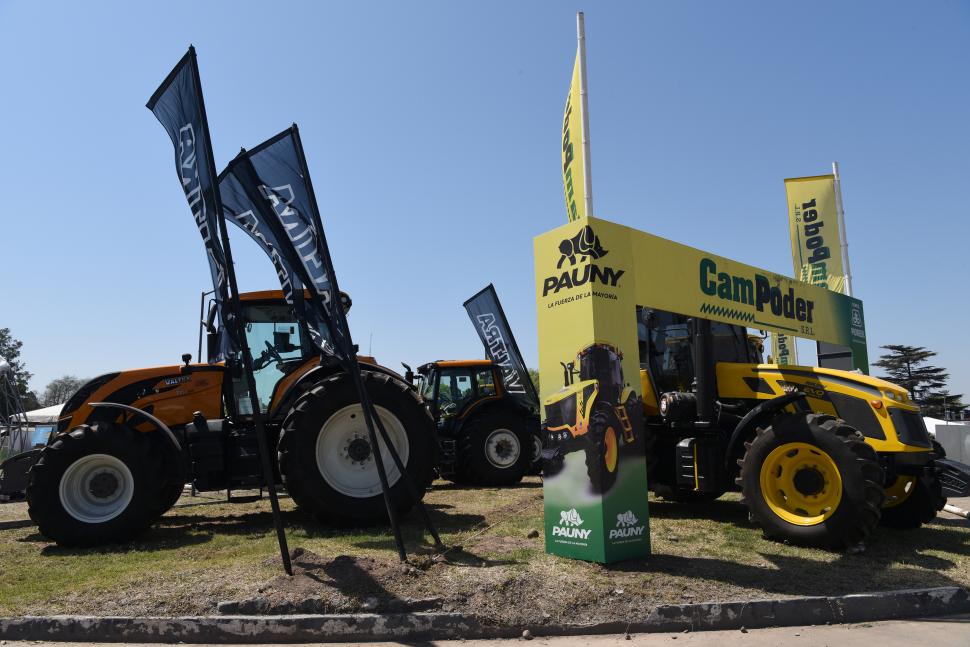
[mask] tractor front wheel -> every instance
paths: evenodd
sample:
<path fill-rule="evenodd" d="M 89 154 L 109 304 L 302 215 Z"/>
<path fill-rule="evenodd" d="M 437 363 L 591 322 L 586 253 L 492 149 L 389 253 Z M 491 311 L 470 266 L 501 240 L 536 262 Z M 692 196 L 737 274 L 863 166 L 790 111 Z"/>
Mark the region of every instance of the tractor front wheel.
<path fill-rule="evenodd" d="M 616 482 L 619 464 L 620 427 L 615 417 L 602 410 L 593 414 L 590 425 L 589 438 L 590 445 L 586 449 L 586 463 L 592 491 L 598 494 L 604 494 L 610 490 Z"/>
<path fill-rule="evenodd" d="M 779 415 L 768 429 L 760 429 L 741 460 L 740 486 L 752 519 L 761 525 L 766 536 L 802 544 L 835 548 L 851 546 L 865 540 L 878 523 L 883 499 L 883 472 L 875 452 L 858 431 L 832 416 L 812 413 L 796 413 Z"/>
<path fill-rule="evenodd" d="M 898 529 L 914 529 L 933 520 L 946 503 L 946 499 L 942 494 L 938 481 L 931 481 L 926 478 L 899 475 L 892 484 L 886 487 L 887 499 L 882 510 L 880 523 L 887 527 Z"/>
<path fill-rule="evenodd" d="M 159 480 L 160 464 L 153 454 L 151 440 L 147 435 L 129 428 L 103 422 L 79 426 L 44 448 L 40 458 L 31 471 L 27 491 L 28 511 L 41 533 L 63 546 L 92 546 L 129 539 L 152 523 L 156 517 L 160 492 Z"/>

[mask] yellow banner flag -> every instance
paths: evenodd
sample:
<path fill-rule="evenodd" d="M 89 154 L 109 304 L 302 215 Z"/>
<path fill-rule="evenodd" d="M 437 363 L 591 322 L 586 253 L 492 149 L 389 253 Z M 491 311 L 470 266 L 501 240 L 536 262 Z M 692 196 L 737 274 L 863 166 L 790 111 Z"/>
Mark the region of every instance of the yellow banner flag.
<path fill-rule="evenodd" d="M 562 132 L 562 169 L 565 201 L 568 220 L 573 221 L 587 216 L 585 183 L 586 163 L 584 156 L 584 147 L 581 88 L 581 57 L 578 49 L 564 112 Z"/>
<path fill-rule="evenodd" d="M 842 260 L 834 175 L 785 179 L 793 262 L 795 277 L 804 282 L 825 287 L 836 292 L 845 294 L 846 280 Z"/>
<path fill-rule="evenodd" d="M 772 332 L 771 358 L 771 362 L 780 365 L 798 365 L 798 360 L 797 355 L 796 338 L 781 332 Z"/>

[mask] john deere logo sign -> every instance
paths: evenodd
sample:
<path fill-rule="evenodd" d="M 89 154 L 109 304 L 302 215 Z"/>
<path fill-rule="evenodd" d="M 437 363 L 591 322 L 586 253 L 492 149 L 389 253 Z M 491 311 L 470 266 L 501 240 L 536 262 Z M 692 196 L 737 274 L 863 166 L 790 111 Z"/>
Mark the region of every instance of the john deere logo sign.
<path fill-rule="evenodd" d="M 586 225 L 573 237 L 562 240 L 559 245 L 560 258 L 556 267 L 561 270 L 568 260 L 568 268 L 559 274 L 546 277 L 543 283 L 543 296 L 559 293 L 562 289 L 569 289 L 589 284 L 600 283 L 614 288 L 625 271 L 599 265 L 592 261 L 606 257 L 609 252 L 603 246 L 591 227 Z M 582 263 L 590 260 L 579 268 L 576 262 Z"/>

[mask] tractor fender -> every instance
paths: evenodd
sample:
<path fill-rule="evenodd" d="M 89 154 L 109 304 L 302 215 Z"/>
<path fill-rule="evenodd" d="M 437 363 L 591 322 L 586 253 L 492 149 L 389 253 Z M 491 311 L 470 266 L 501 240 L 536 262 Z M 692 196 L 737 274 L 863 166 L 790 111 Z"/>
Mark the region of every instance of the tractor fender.
<path fill-rule="evenodd" d="M 284 417 L 289 410 L 302 395 L 322 380 L 343 371 L 341 367 L 335 362 L 324 362 L 312 368 L 304 373 L 281 394 L 274 393 L 271 399 L 272 404 L 270 410 L 270 418 Z M 382 365 L 362 361 L 358 361 L 359 368 L 364 371 L 386 374 L 394 380 L 411 387 L 400 374 Z"/>
<path fill-rule="evenodd" d="M 736 425 L 729 439 L 725 452 L 725 466 L 729 472 L 735 468 L 732 461 L 735 451 L 740 443 L 763 421 L 772 417 L 787 406 L 806 397 L 802 391 L 795 391 L 763 402 L 751 409 Z"/>
<path fill-rule="evenodd" d="M 173 445 L 176 451 L 181 453 L 182 448 L 177 438 L 170 428 L 163 422 L 156 417 L 136 407 L 124 404 L 108 402 L 92 402 L 87 405 L 96 408 L 117 408 L 128 412 L 145 419 L 166 435 Z"/>

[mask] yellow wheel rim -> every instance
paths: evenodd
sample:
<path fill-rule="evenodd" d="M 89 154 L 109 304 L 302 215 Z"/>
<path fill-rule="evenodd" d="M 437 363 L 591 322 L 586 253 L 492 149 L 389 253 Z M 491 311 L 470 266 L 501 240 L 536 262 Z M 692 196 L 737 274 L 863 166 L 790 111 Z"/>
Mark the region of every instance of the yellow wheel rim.
<path fill-rule="evenodd" d="M 916 477 L 910 477 L 899 475 L 891 486 L 885 488 L 885 493 L 886 497 L 882 508 L 891 508 L 899 505 L 908 499 L 915 488 Z"/>
<path fill-rule="evenodd" d="M 843 488 L 840 473 L 833 459 L 817 446 L 806 443 L 794 442 L 779 446 L 770 453 L 762 465 L 760 473 L 760 484 L 763 496 L 768 506 L 777 516 L 790 523 L 800 526 L 812 526 L 823 522 L 835 512 L 841 500 Z"/>
<path fill-rule="evenodd" d="M 611 473 L 615 471 L 617 467 L 618 452 L 617 435 L 613 427 L 610 426 L 606 429 L 604 438 L 605 448 L 604 458 L 606 469 Z"/>

